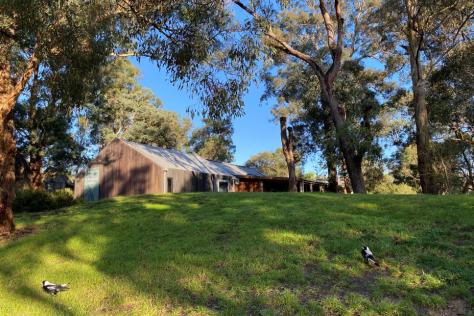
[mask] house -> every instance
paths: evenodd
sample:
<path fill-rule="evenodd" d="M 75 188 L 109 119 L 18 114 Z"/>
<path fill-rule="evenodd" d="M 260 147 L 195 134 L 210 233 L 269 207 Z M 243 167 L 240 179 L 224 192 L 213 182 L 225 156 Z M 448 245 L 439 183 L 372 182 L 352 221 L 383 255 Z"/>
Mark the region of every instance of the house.
<path fill-rule="evenodd" d="M 77 174 L 75 181 L 75 196 L 89 200 L 96 200 L 121 195 L 129 195 L 192 192 L 247 192 L 286 191 L 288 187 L 288 178 L 282 177 L 267 177 L 255 168 L 246 167 L 223 162 L 207 160 L 194 153 L 188 153 L 172 149 L 165 149 L 118 139 L 116 139 L 102 149 L 94 160 L 90 162 L 86 170 Z M 299 180 L 300 191 L 324 190 L 325 182 Z"/>
<path fill-rule="evenodd" d="M 71 189 L 75 188 L 73 183 L 67 176 L 63 175 L 56 175 L 58 176 L 51 177 L 47 177 L 44 181 L 44 186 L 46 190 L 46 191 L 51 192 L 68 188 Z"/>

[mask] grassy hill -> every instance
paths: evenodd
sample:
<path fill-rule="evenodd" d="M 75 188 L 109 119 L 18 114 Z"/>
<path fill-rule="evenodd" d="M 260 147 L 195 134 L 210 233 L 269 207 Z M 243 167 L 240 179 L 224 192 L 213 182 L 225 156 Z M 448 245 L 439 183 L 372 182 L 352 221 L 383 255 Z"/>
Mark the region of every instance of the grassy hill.
<path fill-rule="evenodd" d="M 404 315 L 442 315 L 471 314 L 474 301 L 474 196 L 347 196 L 331 194 L 247 193 L 223 194 L 197 193 L 192 194 L 130 197 L 79 205 L 54 213 L 32 214 L 17 214 L 17 221 L 20 231 L 33 232 L 16 240 L 4 241 L 0 246 L 0 315 L 92 315 L 96 314 L 125 315 Z M 42 292 L 40 282 L 45 279 L 54 282 L 70 282 L 71 290 L 54 297 Z M 362 245 L 369 245 L 381 262 L 381 268 L 367 266 L 359 255 Z"/>

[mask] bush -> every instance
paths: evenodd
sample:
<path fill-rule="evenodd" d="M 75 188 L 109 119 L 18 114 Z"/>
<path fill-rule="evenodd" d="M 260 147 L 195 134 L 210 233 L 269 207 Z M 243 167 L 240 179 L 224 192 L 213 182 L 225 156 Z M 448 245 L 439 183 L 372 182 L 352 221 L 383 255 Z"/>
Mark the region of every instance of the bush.
<path fill-rule="evenodd" d="M 403 184 L 387 183 L 382 183 L 375 186 L 374 193 L 379 194 L 417 194 L 416 190 L 412 187 L 406 184 L 402 183 Z"/>
<path fill-rule="evenodd" d="M 417 194 L 417 193 L 416 189 L 409 185 L 405 183 L 399 183 L 401 184 L 394 183 L 394 177 L 391 175 L 385 174 L 387 175 L 384 175 L 381 181 L 376 184 L 372 192 L 372 193 L 379 194 Z"/>
<path fill-rule="evenodd" d="M 50 193 L 53 199 L 54 209 L 60 208 L 72 205 L 75 203 L 74 194 L 72 190 L 70 189 L 61 189 L 63 190 L 58 190 L 54 192 Z"/>
<path fill-rule="evenodd" d="M 17 191 L 15 199 L 13 203 L 13 212 L 39 212 L 43 211 L 52 210 L 64 207 L 69 206 L 75 203 L 72 190 L 68 189 L 59 190 L 54 192 L 48 192 L 44 190 L 39 190 L 23 189 Z"/>

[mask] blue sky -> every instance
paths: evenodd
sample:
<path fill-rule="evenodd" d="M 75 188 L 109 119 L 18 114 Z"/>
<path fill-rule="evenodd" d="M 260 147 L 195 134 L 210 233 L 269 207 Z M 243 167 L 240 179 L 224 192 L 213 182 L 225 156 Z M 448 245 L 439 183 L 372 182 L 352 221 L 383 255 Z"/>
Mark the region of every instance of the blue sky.
<path fill-rule="evenodd" d="M 234 119 L 234 133 L 233 140 L 236 147 L 235 159 L 235 163 L 240 164 L 244 164 L 250 156 L 262 151 L 273 151 L 281 145 L 279 135 L 279 129 L 277 125 L 271 121 L 272 117 L 270 111 L 272 104 L 271 102 L 260 103 L 260 98 L 263 92 L 264 84 L 250 86 L 248 94 L 244 97 L 245 105 L 245 116 Z M 199 99 L 192 99 L 192 94 L 185 90 L 180 90 L 169 81 L 165 71 L 158 69 L 154 63 L 143 57 L 140 61 L 132 60 L 135 65 L 141 70 L 141 84 L 146 87 L 152 90 L 161 100 L 165 109 L 177 112 L 184 117 L 190 117 L 186 111 L 189 106 L 199 106 Z M 202 125 L 200 116 L 193 119 L 193 128 Z"/>
<path fill-rule="evenodd" d="M 238 164 L 244 164 L 251 156 L 263 151 L 273 151 L 281 146 L 278 125 L 272 121 L 272 117 L 270 110 L 273 104 L 271 99 L 262 103 L 260 99 L 264 89 L 264 83 L 259 84 L 253 84 L 244 98 L 245 106 L 245 116 L 234 119 L 234 131 L 233 140 L 236 147 L 235 158 L 234 162 Z M 165 71 L 161 70 L 152 62 L 146 58 L 143 58 L 139 61 L 132 59 L 131 61 L 140 69 L 141 75 L 140 83 L 154 92 L 156 96 L 160 98 L 165 109 L 177 112 L 182 116 L 191 118 L 186 109 L 190 107 L 200 107 L 199 99 L 193 98 L 191 93 L 186 90 L 180 90 L 168 80 L 168 77 Z M 325 175 L 325 171 L 321 166 L 316 156 L 309 158 L 304 167 L 304 172 L 315 171 L 319 174 Z M 384 66 L 373 60 L 369 60 L 365 62 L 365 67 L 381 70 Z M 193 128 L 202 126 L 201 117 L 193 117 Z M 385 156 L 389 156 L 394 148 L 386 148 Z"/>

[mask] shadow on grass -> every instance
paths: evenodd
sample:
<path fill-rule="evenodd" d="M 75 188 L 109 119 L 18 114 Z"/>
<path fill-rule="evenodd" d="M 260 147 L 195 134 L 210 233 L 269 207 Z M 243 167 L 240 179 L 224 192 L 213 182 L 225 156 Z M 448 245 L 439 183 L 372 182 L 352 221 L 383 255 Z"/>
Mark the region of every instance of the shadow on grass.
<path fill-rule="evenodd" d="M 473 215 L 471 207 L 458 208 L 464 200 L 417 197 L 344 196 L 332 194 L 303 194 L 290 198 L 285 194 L 214 194 L 210 193 L 122 198 L 77 206 L 77 210 L 39 218 L 43 232 L 0 248 L 0 258 L 9 258 L 0 264 L 0 275 L 4 278 L 18 280 L 11 287 L 15 294 L 66 314 L 69 308 L 40 294 L 36 286 L 40 280 L 32 282 L 27 273 L 43 265 L 50 265 L 74 276 L 77 283 L 90 282 L 88 274 L 76 266 L 92 267 L 107 282 L 119 284 L 109 290 L 102 288 L 100 302 L 84 306 L 100 313 L 144 312 L 136 301 L 142 301 L 164 313 L 197 311 L 233 315 L 239 314 L 256 315 L 279 313 L 283 315 L 351 312 L 355 314 L 369 310 L 380 313 L 391 311 L 414 313 L 444 306 L 451 298 L 462 296 L 472 303 L 469 286 L 474 284 L 474 276 L 468 265 L 473 261 L 460 254 L 474 255 L 472 243 L 455 244 L 458 235 L 450 233 L 453 226 L 464 232 L 463 238 L 472 241 Z M 359 250 L 366 243 L 383 259 L 383 269 L 371 269 L 361 262 Z M 21 265 L 15 259 L 15 253 L 22 253 Z"/>

